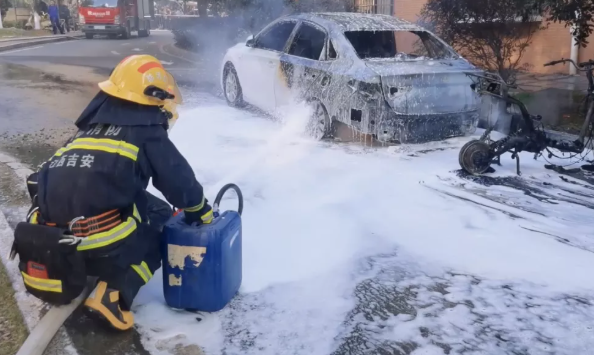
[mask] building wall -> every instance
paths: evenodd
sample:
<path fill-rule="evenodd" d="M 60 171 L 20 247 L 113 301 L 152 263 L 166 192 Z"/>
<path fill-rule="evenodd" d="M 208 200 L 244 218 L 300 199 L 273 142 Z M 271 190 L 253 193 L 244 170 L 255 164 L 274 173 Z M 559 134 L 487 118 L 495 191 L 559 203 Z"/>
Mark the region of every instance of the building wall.
<path fill-rule="evenodd" d="M 532 72 L 549 74 L 554 73 L 569 74 L 569 64 L 546 67 L 542 67 L 545 63 L 563 58 L 570 58 L 571 48 L 571 37 L 569 28 L 565 28 L 564 24 L 551 23 L 546 28 L 535 33 L 531 44 L 524 53 L 521 63 L 529 65 L 529 70 Z M 420 13 L 427 0 L 394 0 L 394 15 L 405 20 L 413 22 L 417 21 Z M 594 41 L 590 41 L 593 42 L 588 47 L 579 49 L 579 61 L 585 61 L 590 59 L 594 59 Z"/>
<path fill-rule="evenodd" d="M 412 22 L 416 22 L 423 7 L 428 0 L 394 0 L 394 15 L 402 19 Z"/>

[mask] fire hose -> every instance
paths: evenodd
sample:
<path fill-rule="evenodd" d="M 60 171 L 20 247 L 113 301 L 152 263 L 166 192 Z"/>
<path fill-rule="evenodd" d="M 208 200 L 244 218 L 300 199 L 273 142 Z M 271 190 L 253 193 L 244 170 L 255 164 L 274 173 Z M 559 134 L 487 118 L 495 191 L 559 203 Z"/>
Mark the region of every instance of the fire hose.
<path fill-rule="evenodd" d="M 19 350 L 16 355 L 42 355 L 49 344 L 55 335 L 66 320 L 78 307 L 86 298 L 90 293 L 93 284 L 94 278 L 88 278 L 87 285 L 81 294 L 68 305 L 52 307 L 43 317 L 31 332 Z"/>

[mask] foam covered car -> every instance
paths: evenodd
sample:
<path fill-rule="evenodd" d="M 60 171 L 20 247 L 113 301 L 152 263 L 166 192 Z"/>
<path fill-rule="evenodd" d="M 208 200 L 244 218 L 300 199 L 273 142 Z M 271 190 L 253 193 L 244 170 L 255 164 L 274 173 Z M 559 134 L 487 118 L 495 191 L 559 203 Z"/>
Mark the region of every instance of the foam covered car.
<path fill-rule="evenodd" d="M 221 84 L 227 102 L 236 108 L 248 104 L 272 113 L 278 112 L 296 100 L 304 100 L 313 106 L 310 124 L 314 138 L 332 137 L 337 125 L 347 125 L 382 142 L 411 143 L 437 140 L 474 133 L 478 120 L 480 98 L 470 74 L 481 74 L 479 70 L 457 53 L 442 40 L 429 31 L 417 25 L 386 15 L 354 13 L 308 13 L 290 15 L 277 19 L 245 42 L 228 49 L 221 66 Z"/>

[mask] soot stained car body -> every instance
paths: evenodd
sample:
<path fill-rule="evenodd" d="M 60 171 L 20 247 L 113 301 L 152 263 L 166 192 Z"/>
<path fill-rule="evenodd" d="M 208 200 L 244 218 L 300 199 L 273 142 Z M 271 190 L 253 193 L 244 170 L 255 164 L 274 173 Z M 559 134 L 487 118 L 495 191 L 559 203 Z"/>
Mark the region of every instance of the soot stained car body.
<path fill-rule="evenodd" d="M 234 107 L 247 103 L 269 112 L 277 112 L 297 98 L 308 101 L 315 107 L 312 119 L 313 135 L 319 138 L 331 135 L 333 126 L 339 121 L 383 142 L 411 143 L 438 140 L 473 133 L 477 125 L 480 99 L 472 80 L 466 73 L 482 73 L 449 46 L 430 32 L 414 24 L 386 15 L 351 13 L 309 13 L 285 16 L 274 21 L 252 38 L 229 49 L 224 57 L 221 70 L 221 84 L 228 103 Z"/>

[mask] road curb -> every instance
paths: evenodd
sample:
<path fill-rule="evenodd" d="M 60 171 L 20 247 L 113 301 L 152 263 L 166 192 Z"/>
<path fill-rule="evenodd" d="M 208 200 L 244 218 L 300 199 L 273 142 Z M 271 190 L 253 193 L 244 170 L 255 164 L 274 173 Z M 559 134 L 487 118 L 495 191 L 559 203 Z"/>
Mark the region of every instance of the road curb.
<path fill-rule="evenodd" d="M 69 36 L 50 38 L 44 39 L 26 40 L 23 42 L 5 45 L 0 47 L 0 53 L 12 50 L 28 47 L 44 44 L 61 42 L 66 41 L 73 40 L 77 40 L 83 38 L 83 35 L 79 35 L 75 36 Z"/>

